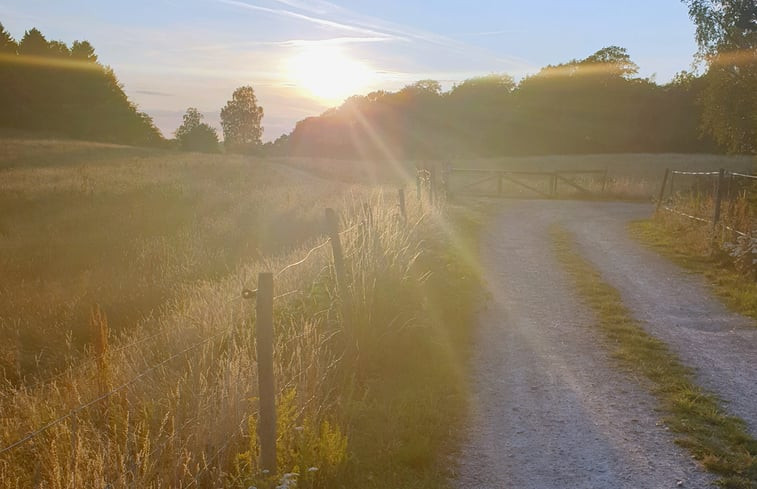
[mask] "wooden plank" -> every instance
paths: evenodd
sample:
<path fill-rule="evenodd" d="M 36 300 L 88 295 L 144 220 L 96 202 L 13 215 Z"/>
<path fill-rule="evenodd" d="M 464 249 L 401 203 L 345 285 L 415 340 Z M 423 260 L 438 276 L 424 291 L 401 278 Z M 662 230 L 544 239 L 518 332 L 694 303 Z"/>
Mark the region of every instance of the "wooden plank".
<path fill-rule="evenodd" d="M 559 174 L 560 173 L 554 173 L 555 177 L 560 180 L 569 185 L 577 189 L 583 193 L 589 195 L 591 195 L 591 191 L 577 184 L 573 181 Z"/>
<path fill-rule="evenodd" d="M 523 187 L 545 197 L 549 197 L 549 195 L 536 188 L 524 183 L 517 180 L 511 176 L 505 174 L 500 177 L 515 184 Z"/>

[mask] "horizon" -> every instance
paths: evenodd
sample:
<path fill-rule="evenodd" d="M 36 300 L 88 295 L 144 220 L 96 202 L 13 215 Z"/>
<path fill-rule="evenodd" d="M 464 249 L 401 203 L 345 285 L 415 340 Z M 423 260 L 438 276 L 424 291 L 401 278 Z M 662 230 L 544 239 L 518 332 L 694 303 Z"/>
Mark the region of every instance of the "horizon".
<path fill-rule="evenodd" d="M 395 91 L 420 79 L 437 79 L 445 90 L 468 78 L 502 72 L 518 80 L 547 66 L 585 57 L 605 46 L 624 46 L 640 68 L 639 76 L 666 83 L 679 71 L 691 69 L 696 49 L 693 27 L 684 4 L 676 1 L 661 6 L 650 0 L 611 8 L 597 0 L 583 1 L 569 6 L 551 1 L 548 7 L 508 3 L 504 5 L 483 2 L 475 8 L 443 2 L 430 11 L 418 2 L 392 2 L 379 6 L 366 2 L 339 3 L 320 1 L 307 3 L 296 0 L 241 1 L 237 0 L 198 0 L 179 4 L 170 0 L 105 6 L 83 0 L 64 5 L 14 1 L 0 3 L 5 15 L 0 21 L 17 40 L 29 29 L 36 27 L 49 39 L 69 43 L 86 39 L 92 43 L 102 63 L 113 68 L 131 100 L 151 116 L 165 137 L 172 137 L 187 107 L 198 107 L 210 124 L 219 129 L 219 111 L 237 86 L 252 85 L 265 112 L 263 141 L 270 141 L 290 132 L 298 121 L 341 104 L 345 98 L 378 90 Z M 547 24 L 542 31 L 523 27 Z M 553 14 L 544 18 L 544 10 Z"/>

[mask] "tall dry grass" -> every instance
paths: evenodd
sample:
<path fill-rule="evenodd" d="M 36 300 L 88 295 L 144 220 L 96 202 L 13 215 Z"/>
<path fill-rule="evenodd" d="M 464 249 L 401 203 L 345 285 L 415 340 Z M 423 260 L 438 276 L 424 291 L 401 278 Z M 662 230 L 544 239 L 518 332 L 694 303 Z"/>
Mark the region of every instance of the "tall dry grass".
<path fill-rule="evenodd" d="M 163 164 L 153 161 L 134 171 L 130 163 L 87 166 L 75 176 L 56 168 L 17 169 L 2 184 L 22 196 L 38 192 L 30 201 L 50 199 L 72 207 L 45 219 L 42 214 L 26 215 L 42 226 L 63 226 L 62 221 L 80 219 L 81 212 L 97 213 L 114 194 L 132 192 L 135 186 L 144 189 L 143 198 L 127 199 L 130 205 L 150 207 L 147 222 L 162 210 L 160 194 L 177 187 L 193 196 L 181 202 L 193 209 L 189 225 L 165 236 L 144 235 L 129 241 L 140 253 L 109 259 L 104 269 L 88 269 L 90 283 L 105 284 L 108 273 L 148 279 L 120 282 L 121 286 L 150 291 L 167 289 L 160 311 L 142 318 L 130 327 L 109 328 L 108 286 L 98 289 L 100 307 L 87 309 L 86 327 L 95 332 L 81 355 L 73 339 L 58 345 L 70 365 L 48 382 L 16 382 L 5 385 L 0 396 L 0 446 L 4 446 L 57 419 L 62 419 L 27 442 L 0 455 L 0 487 L 244 487 L 267 484 L 256 463 L 257 447 L 254 432 L 257 389 L 253 306 L 239 298 L 242 287 L 254 288 L 258 270 L 285 270 L 275 278 L 275 367 L 280 421 L 279 469 L 299 473 L 299 487 L 327 487 L 345 468 L 350 418 L 337 416 L 335 406 L 365 395 L 361 382 L 374 377 L 390 351 L 398 348 L 397 338 L 416 331 L 424 321 L 417 316 L 429 300 L 427 285 L 431 263 L 423 263 L 424 242 L 434 225 L 417 205 L 410 205 L 407 221 L 400 216 L 393 199 L 376 194 L 366 215 L 362 198 L 347 197 L 325 181 L 312 197 L 314 182 L 288 179 L 287 171 L 257 162 L 218 160 L 209 165 L 204 156 L 180 156 L 190 160 Z M 287 227 L 298 229 L 303 245 L 270 256 L 262 251 L 265 241 L 253 234 L 266 224 L 257 220 L 245 236 L 261 245 L 252 253 L 223 269 L 216 265 L 201 269 L 223 252 L 215 248 L 224 244 L 254 209 L 270 220 L 290 219 Z M 299 266 L 286 269 L 323 240 L 320 224 L 323 206 L 338 200 L 345 219 L 344 247 L 350 279 L 346 289 L 337 290 L 328 245 L 317 249 Z M 18 328 L 33 305 L 44 300 L 52 305 L 77 294 L 67 290 L 54 297 L 45 288 L 35 295 L 24 289 L 4 307 L 18 317 L 9 321 Z M 76 222 L 73 229 L 88 229 L 90 238 L 107 243 L 114 233 L 124 240 L 141 222 L 134 214 L 122 222 L 99 221 L 94 230 Z M 43 240 L 39 231 L 15 232 L 23 218 L 8 219 L 13 240 Z M 52 243 L 76 255 L 70 232 L 50 235 Z M 5 264 L 20 271 L 33 263 L 19 244 L 17 255 Z M 29 309 L 17 307 L 21 297 L 29 301 Z M 44 316 L 25 326 L 44 325 Z M 33 190 L 29 178 L 42 184 Z"/>
<path fill-rule="evenodd" d="M 0 376 L 17 384 L 45 378 L 80 356 L 83 347 L 91 343 L 89 319 L 92 306 L 97 303 L 108 316 L 110 328 L 115 335 L 145 318 L 160 316 L 165 304 L 183 288 L 199 281 L 220 279 L 233 271 L 243 262 L 298 245 L 321 233 L 322 207 L 338 206 L 349 192 L 365 193 L 367 188 L 322 179 L 283 166 L 239 156 L 183 154 L 87 143 L 23 140 L 0 140 L 0 303 L 0 333 L 5 340 L 0 348 Z"/>

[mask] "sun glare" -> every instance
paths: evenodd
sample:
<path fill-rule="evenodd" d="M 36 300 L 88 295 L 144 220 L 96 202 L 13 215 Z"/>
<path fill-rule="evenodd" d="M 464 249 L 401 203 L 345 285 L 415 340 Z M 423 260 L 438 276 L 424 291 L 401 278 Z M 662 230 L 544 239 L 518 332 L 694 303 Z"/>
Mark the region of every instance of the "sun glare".
<path fill-rule="evenodd" d="M 329 46 L 312 46 L 304 49 L 286 61 L 286 70 L 288 78 L 301 89 L 307 92 L 314 97 L 330 103 L 337 103 L 352 95 L 363 92 L 372 81 L 374 73 L 366 64 L 350 57 L 337 47 Z"/>

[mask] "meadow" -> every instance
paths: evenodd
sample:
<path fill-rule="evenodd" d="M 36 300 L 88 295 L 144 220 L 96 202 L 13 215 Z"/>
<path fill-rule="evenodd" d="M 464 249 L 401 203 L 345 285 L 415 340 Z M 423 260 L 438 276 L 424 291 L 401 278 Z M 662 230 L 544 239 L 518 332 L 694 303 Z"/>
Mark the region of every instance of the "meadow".
<path fill-rule="evenodd" d="M 0 484 L 4 487 L 258 487 L 274 487 L 286 477 L 297 478 L 298 487 L 334 487 L 334 483 L 372 487 L 422 482 L 422 487 L 439 487 L 450 469 L 440 461 L 453 447 L 454 429 L 464 414 L 464 359 L 476 281 L 473 258 L 465 236 L 476 234 L 474 221 L 409 200 L 405 219 L 398 211 L 395 185 L 387 192 L 381 186 L 330 181 L 284 165 L 238 156 L 177 153 L 89 143 L 8 139 L 0 143 L 2 182 L 2 309 L 4 381 L 0 391 Z M 256 435 L 257 389 L 254 306 L 241 298 L 242 287 L 254 289 L 258 271 L 276 271 L 274 368 L 277 390 L 279 476 L 260 473 Z M 341 216 L 349 284 L 338 289 L 323 224 L 324 207 L 334 207 Z M 453 231 L 459 224 L 467 227 L 462 236 Z"/>
<path fill-rule="evenodd" d="M 476 256 L 476 237 L 483 218 L 467 201 L 434 208 L 417 198 L 410 174 L 427 162 L 352 162 L 309 158 L 261 159 L 243 156 L 185 153 L 85 142 L 0 138 L 0 275 L 0 330 L 5 340 L 1 349 L 3 384 L 0 391 L 0 484 L 4 487 L 215 487 L 275 487 L 286 476 L 303 488 L 340 487 L 444 487 L 453 469 L 447 458 L 456 449 L 467 402 L 467 360 L 473 314 L 483 295 Z M 254 289 L 258 271 L 276 271 L 274 368 L 277 390 L 279 476 L 272 477 L 259 471 L 256 429 L 258 409 L 254 306 L 239 295 L 244 287 Z M 642 188 L 657 188 L 656 174 L 667 165 L 691 168 L 746 165 L 745 159 L 710 156 L 593 155 L 460 162 L 469 168 L 481 165 L 544 170 L 610 167 L 616 182 L 637 181 Z M 339 212 L 349 281 L 344 289 L 337 284 L 323 221 L 326 206 Z M 406 187 L 407 217 L 402 216 L 397 203 L 397 186 Z"/>

